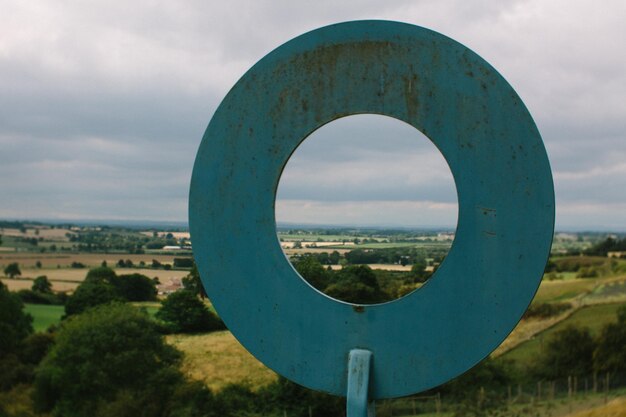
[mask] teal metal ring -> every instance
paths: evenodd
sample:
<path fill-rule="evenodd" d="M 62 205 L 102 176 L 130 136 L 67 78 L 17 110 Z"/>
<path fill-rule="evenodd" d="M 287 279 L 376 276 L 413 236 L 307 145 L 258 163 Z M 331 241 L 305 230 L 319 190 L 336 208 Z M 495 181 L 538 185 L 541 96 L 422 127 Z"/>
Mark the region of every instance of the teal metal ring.
<path fill-rule="evenodd" d="M 190 193 L 189 218 L 195 257 L 204 284 L 215 307 L 233 334 L 255 357 L 280 374 L 306 387 L 338 395 L 346 395 L 348 353 L 355 348 L 372 351 L 370 399 L 404 396 L 437 386 L 468 370 L 495 349 L 515 326 L 536 293 L 550 249 L 554 220 L 554 192 L 548 158 L 534 121 L 513 88 L 482 58 L 454 40 L 421 27 L 389 21 L 356 21 L 328 26 L 302 35 L 275 49 L 252 67 L 233 87 L 217 109 L 203 137 L 194 165 Z M 386 115 L 410 124 L 430 138 L 447 160 L 457 187 L 459 210 L 456 237 L 448 256 L 433 278 L 422 288 L 398 300 L 384 304 L 360 306 L 334 300 L 315 290 L 295 272 L 282 251 L 276 235 L 274 205 L 280 174 L 296 147 L 316 129 L 340 117 L 366 113 Z"/>

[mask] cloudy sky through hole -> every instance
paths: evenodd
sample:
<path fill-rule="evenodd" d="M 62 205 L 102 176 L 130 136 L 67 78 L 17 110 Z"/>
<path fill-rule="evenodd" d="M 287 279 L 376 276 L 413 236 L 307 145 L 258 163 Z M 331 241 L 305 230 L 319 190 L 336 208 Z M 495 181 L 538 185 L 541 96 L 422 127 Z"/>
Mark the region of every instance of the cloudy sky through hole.
<path fill-rule="evenodd" d="M 427 137 L 411 126 L 389 117 L 374 115 L 355 115 L 336 120 L 317 130 L 300 145 L 289 160 L 281 177 L 277 194 L 276 217 L 278 223 L 336 225 L 423 227 L 430 228 L 434 227 L 455 228 L 458 209 L 456 191 L 452 175 L 442 155 Z"/>

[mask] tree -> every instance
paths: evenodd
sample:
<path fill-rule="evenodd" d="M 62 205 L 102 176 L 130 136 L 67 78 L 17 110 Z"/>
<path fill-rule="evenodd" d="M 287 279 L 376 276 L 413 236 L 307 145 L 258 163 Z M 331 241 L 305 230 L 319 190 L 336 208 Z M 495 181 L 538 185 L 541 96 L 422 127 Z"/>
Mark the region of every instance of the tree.
<path fill-rule="evenodd" d="M 376 276 L 369 266 L 365 265 L 350 265 L 343 268 L 335 274 L 335 278 L 336 282 L 328 286 L 324 291 L 328 295 L 336 299 L 358 304 L 370 304 L 388 301 L 391 297 L 380 289 Z"/>
<path fill-rule="evenodd" d="M 295 269 L 306 281 L 318 290 L 323 291 L 328 285 L 330 281 L 330 277 L 328 273 L 317 259 L 312 256 L 303 256 L 295 265 Z"/>
<path fill-rule="evenodd" d="M 5 267 L 4 272 L 5 275 L 10 277 L 11 278 L 21 275 L 21 271 L 18 263 L 14 262 L 9 264 Z"/>
<path fill-rule="evenodd" d="M 173 332 L 180 333 L 190 333 L 205 332 L 217 330 L 223 330 L 225 327 L 222 321 L 214 314 L 210 311 L 202 301 L 198 299 L 196 295 L 190 291 L 184 290 L 179 290 L 169 295 L 166 299 L 162 301 L 162 306 L 156 314 L 157 318 L 167 323 L 171 328 Z"/>
<path fill-rule="evenodd" d="M 135 274 L 121 275 L 116 278 L 114 282 L 114 285 L 117 289 L 120 296 L 129 301 L 152 301 L 156 300 L 157 292 L 156 286 L 152 279 L 142 274 L 134 273 Z"/>
<path fill-rule="evenodd" d="M 585 376 L 590 374 L 593 369 L 593 354 L 595 346 L 588 328 L 578 328 L 571 325 L 561 330 L 556 332 L 548 341 L 543 351 L 536 361 L 533 367 L 533 373 L 540 377 L 548 378 L 552 379 L 570 376 Z"/>
<path fill-rule="evenodd" d="M 0 282 L 0 359 L 6 355 L 16 352 L 22 340 L 32 333 L 32 316 L 23 312 L 24 306 L 20 298 L 16 295 L 11 293 L 5 285 Z"/>
<path fill-rule="evenodd" d="M 92 307 L 110 303 L 114 301 L 121 301 L 122 299 L 118 293 L 117 289 L 109 283 L 105 282 L 96 282 L 86 281 L 79 285 L 73 294 L 69 298 L 65 306 L 65 315 L 69 316 L 81 313 Z"/>
<path fill-rule="evenodd" d="M 113 269 L 106 266 L 105 264 L 100 267 L 94 268 L 89 270 L 87 274 L 84 282 L 96 282 L 100 283 L 103 282 L 111 284 L 117 279 L 117 275 Z"/>
<path fill-rule="evenodd" d="M 428 274 L 425 270 L 426 266 L 425 262 L 422 260 L 416 260 L 416 261 L 411 268 L 411 275 L 413 278 L 415 283 L 416 282 L 425 282 L 428 276 Z"/>
<path fill-rule="evenodd" d="M 166 415 L 167 405 L 177 387 L 184 381 L 180 372 L 176 367 L 181 357 L 180 353 L 166 343 L 156 329 L 156 325 L 144 312 L 129 305 L 116 303 L 92 309 L 65 323 L 58 332 L 55 344 L 39 367 L 34 386 L 34 398 L 37 411 L 50 412 L 56 416 L 79 417 L 88 415 L 103 416 L 132 416 L 157 417 Z"/>
<path fill-rule="evenodd" d="M 52 285 L 50 281 L 48 280 L 47 276 L 43 275 L 36 278 L 35 279 L 31 288 L 33 292 L 34 291 L 46 294 L 52 294 Z"/>
<path fill-rule="evenodd" d="M 626 306 L 622 306 L 617 313 L 618 319 L 617 323 L 609 323 L 603 328 L 598 338 L 598 344 L 594 353 L 594 368 L 599 371 L 619 372 L 621 373 L 626 372 Z"/>
<path fill-rule="evenodd" d="M 193 268 L 195 264 L 193 258 L 174 258 L 173 261 L 173 266 L 177 268 Z"/>
<path fill-rule="evenodd" d="M 32 368 L 22 363 L 19 356 L 23 349 L 24 341 L 28 335 L 32 333 L 32 317 L 23 311 L 23 303 L 17 295 L 10 293 L 5 285 L 0 282 L 0 391 L 9 389 L 19 383 L 27 383 L 32 377 Z"/>
<path fill-rule="evenodd" d="M 189 291 L 203 299 L 207 297 L 205 289 L 201 281 L 200 275 L 196 265 L 194 264 L 189 274 L 182 279 L 182 283 L 185 290 Z"/>

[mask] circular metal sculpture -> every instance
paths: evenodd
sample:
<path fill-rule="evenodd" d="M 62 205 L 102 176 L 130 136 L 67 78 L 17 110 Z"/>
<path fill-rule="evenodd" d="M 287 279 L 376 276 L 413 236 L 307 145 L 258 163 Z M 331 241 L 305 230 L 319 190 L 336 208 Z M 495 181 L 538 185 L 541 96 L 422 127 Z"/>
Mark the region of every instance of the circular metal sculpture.
<path fill-rule="evenodd" d="M 466 47 L 438 33 L 413 25 L 384 21 L 356 21 L 324 27 L 295 38 L 265 56 L 239 80 L 218 107 L 204 135 L 195 162 L 191 185 L 189 215 L 195 256 L 203 282 L 218 313 L 238 340 L 264 364 L 301 385 L 341 396 L 350 391 L 350 374 L 362 359 L 369 370 L 369 399 L 404 396 L 436 386 L 468 370 L 495 349 L 516 325 L 537 290 L 551 245 L 554 217 L 554 196 L 550 167 L 541 137 L 526 107 L 510 85 L 489 64 Z M 284 255 L 276 235 L 274 203 L 281 172 L 297 146 L 316 129 L 340 117 L 365 113 L 386 115 L 408 123 L 428 136 L 446 158 L 456 183 L 459 209 L 456 237 L 449 254 L 433 278 L 419 290 L 392 302 L 374 305 L 356 305 L 334 300 L 314 289 L 298 275 Z"/>

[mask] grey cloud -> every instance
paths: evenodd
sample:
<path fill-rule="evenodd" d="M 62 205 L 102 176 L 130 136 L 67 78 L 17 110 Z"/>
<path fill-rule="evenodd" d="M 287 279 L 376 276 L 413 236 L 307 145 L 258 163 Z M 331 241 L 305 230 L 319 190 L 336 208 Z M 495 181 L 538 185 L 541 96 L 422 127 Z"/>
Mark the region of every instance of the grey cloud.
<path fill-rule="evenodd" d="M 168 3 L 99 1 L 15 2 L 0 0 L 0 147 L 0 191 L 5 197 L 0 207 L 0 216 L 140 218 L 180 220 L 186 218 L 186 193 L 196 148 L 215 107 L 237 79 L 262 56 L 294 36 L 324 25 L 353 19 L 380 18 L 404 21 L 437 30 L 465 44 L 490 62 L 515 87 L 535 118 L 550 156 L 556 183 L 558 221 L 565 226 L 592 220 L 594 211 L 618 226 L 623 218 L 626 115 L 626 54 L 622 53 L 625 30 L 626 2 L 609 0 L 600 7 L 587 1 L 477 1 L 401 1 L 383 5 L 380 1 L 340 2 L 249 1 Z M 409 128 L 364 118 L 332 129 L 328 138 L 307 140 L 286 171 L 280 197 L 288 201 L 313 199 L 316 212 L 331 213 L 334 202 L 342 200 L 345 207 L 363 207 L 362 216 L 373 215 L 383 202 L 410 199 L 449 203 L 456 200 L 449 172 L 425 138 Z M 410 213 L 416 206 L 394 202 L 400 212 Z M 438 222 L 434 208 L 428 215 L 431 222 Z M 316 169 L 333 173 L 316 175 Z"/>

